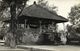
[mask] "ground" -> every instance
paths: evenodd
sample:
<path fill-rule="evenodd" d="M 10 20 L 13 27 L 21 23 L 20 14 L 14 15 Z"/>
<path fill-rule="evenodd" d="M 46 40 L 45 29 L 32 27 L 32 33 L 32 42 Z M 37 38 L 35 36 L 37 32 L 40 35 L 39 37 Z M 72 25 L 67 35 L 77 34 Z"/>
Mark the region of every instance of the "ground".
<path fill-rule="evenodd" d="M 33 50 L 31 50 L 33 48 L 34 49 L 34 48 L 37 48 L 37 49 L 50 49 L 55 51 L 80 51 L 80 43 L 74 42 L 74 43 L 73 42 L 67 45 L 19 45 L 19 46 L 21 46 L 21 47 L 26 47 L 26 48 L 10 48 L 10 47 L 7 47 L 1 44 L 0 44 L 0 51 L 33 51 Z M 36 51 L 39 51 L 39 50 L 36 50 Z M 18 47 L 18 45 L 17 46 Z M 31 49 L 30 49 L 31 48 Z M 41 50 L 42 51 L 42 50 Z"/>
<path fill-rule="evenodd" d="M 56 51 L 80 51 L 80 46 L 76 46 L 70 45 L 62 45 L 58 46 L 54 46 L 53 48 L 58 50 Z"/>
<path fill-rule="evenodd" d="M 43 45 L 45 46 L 39 46 L 38 47 L 42 48 L 47 47 L 45 48 L 53 49 L 57 51 L 80 51 L 80 46 L 68 45 L 64 45 L 52 46 L 53 45 L 49 46 Z M 0 46 L 0 51 L 30 51 L 26 49 L 22 49 L 18 48 L 12 49 L 8 47 L 2 46 Z M 36 47 L 37 47 L 37 46 L 36 46 Z"/>
<path fill-rule="evenodd" d="M 55 45 L 57 46 L 53 45 L 23 45 L 21 46 L 26 47 L 26 49 L 32 48 L 30 49 L 34 48 L 33 49 L 45 49 L 55 51 L 80 51 L 80 44 L 79 46 L 77 45 Z M 33 51 L 35 50 L 31 50 Z M 36 51 L 37 51 L 38 50 L 36 50 Z"/>

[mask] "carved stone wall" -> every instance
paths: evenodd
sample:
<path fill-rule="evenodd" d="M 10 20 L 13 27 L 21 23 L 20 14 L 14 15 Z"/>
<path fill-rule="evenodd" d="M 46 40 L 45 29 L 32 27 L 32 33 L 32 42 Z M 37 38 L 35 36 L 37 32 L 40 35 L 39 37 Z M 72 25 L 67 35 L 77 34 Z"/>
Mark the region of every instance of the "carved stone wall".
<path fill-rule="evenodd" d="M 26 32 L 25 30 L 24 35 L 22 41 L 26 44 L 35 44 L 38 40 L 38 38 L 40 34 L 39 35 L 40 29 L 38 28 L 36 29 L 32 28 L 28 28 L 30 29 L 26 29 Z"/>

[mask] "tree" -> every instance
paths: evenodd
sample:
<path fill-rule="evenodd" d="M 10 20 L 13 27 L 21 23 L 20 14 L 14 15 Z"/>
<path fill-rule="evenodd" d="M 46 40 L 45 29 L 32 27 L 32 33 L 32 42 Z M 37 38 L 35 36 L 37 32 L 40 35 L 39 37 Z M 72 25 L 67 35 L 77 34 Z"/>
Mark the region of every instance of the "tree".
<path fill-rule="evenodd" d="M 9 44 L 11 47 L 15 47 L 16 45 L 15 35 L 18 33 L 16 33 L 17 27 L 17 22 L 16 9 L 21 9 L 22 12 L 23 8 L 24 6 L 25 8 L 26 2 L 27 1 L 29 0 L 2 0 L 2 5 L 3 5 L 0 10 L 0 11 L 6 9 L 8 7 L 10 7 L 11 20 L 10 28 L 10 32 L 9 35 L 11 35 L 11 42 L 10 40 Z"/>
<path fill-rule="evenodd" d="M 69 18 L 71 23 L 74 25 L 78 24 L 80 20 L 80 4 L 75 6 L 74 5 L 71 9 L 71 12 L 69 14 Z"/>
<path fill-rule="evenodd" d="M 71 13 L 70 11 L 69 16 L 70 22 L 73 24 L 70 26 L 68 26 L 68 30 L 69 32 L 80 33 L 80 4 L 76 5 L 71 8 Z"/>

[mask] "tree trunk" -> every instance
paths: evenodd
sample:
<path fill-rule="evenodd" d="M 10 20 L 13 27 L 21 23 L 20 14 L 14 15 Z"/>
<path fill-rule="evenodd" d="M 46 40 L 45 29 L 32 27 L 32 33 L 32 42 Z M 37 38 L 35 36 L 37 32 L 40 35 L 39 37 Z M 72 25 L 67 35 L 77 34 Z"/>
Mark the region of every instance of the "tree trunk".
<path fill-rule="evenodd" d="M 16 41 L 15 37 L 17 33 L 16 34 L 17 28 L 16 19 L 17 21 L 16 14 L 16 6 L 15 1 L 12 1 L 10 7 L 11 19 L 10 27 L 10 31 L 9 35 L 11 35 L 9 39 L 9 42 L 8 43 L 10 47 L 15 48 L 16 46 Z"/>
<path fill-rule="evenodd" d="M 11 41 L 10 45 L 11 47 L 15 47 L 16 45 L 16 40 L 15 39 L 17 26 L 16 21 L 17 20 L 16 15 L 16 5 L 14 0 L 13 2 L 11 2 L 10 10 L 11 14 L 11 23 L 10 28 L 11 26 L 11 32 L 13 35 L 12 34 L 13 38 L 12 36 Z"/>
<path fill-rule="evenodd" d="M 11 17 L 10 30 L 8 31 L 11 31 L 7 34 L 6 38 L 7 36 L 7 39 L 5 43 L 9 45 L 7 46 L 13 47 L 13 49 L 16 45 L 17 41 L 16 39 L 17 35 L 17 17 L 19 16 L 16 16 L 16 0 L 11 0 L 10 5 L 10 9 Z M 25 0 L 23 8 L 24 6 L 25 8 L 26 2 Z M 5 1 L 6 1 L 7 0 L 5 0 Z M 22 10 L 23 10 L 23 9 L 22 8 Z M 21 10 L 21 12 L 22 12 L 22 11 Z"/>

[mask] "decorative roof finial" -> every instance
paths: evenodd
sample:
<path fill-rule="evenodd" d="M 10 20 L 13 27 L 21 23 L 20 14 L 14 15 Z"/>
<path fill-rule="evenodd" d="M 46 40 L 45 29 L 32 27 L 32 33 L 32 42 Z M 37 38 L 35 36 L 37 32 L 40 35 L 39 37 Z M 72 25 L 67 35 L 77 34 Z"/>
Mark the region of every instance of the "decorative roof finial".
<path fill-rule="evenodd" d="M 34 1 L 34 4 L 36 4 L 36 1 Z"/>

